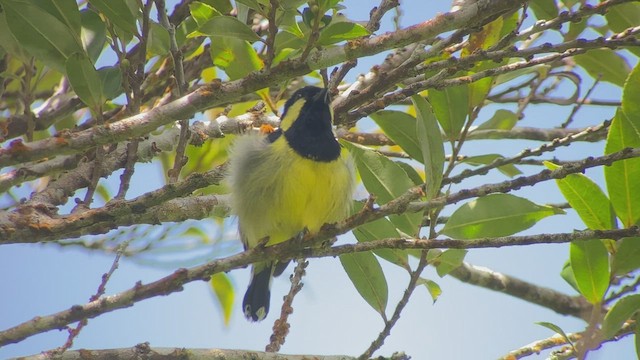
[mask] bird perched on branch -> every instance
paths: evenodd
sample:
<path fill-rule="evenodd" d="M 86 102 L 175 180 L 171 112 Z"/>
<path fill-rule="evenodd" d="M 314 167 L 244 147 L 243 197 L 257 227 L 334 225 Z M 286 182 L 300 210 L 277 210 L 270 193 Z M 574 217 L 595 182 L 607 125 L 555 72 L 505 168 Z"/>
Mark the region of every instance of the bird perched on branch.
<path fill-rule="evenodd" d="M 250 135 L 238 137 L 233 146 L 230 157 L 229 183 L 231 188 L 231 207 L 238 219 L 239 233 L 246 250 L 262 244 L 273 245 L 307 233 L 316 234 L 324 223 L 332 223 L 345 218 L 349 213 L 355 181 L 354 169 L 351 158 L 336 140 L 332 127 L 332 113 L 328 91 L 317 87 L 307 86 L 295 92 L 285 104 L 280 127 L 270 134 Z M 283 272 L 287 263 L 261 262 L 253 265 L 251 280 L 243 301 L 243 312 L 249 321 L 262 321 L 269 312 L 271 278 Z"/>

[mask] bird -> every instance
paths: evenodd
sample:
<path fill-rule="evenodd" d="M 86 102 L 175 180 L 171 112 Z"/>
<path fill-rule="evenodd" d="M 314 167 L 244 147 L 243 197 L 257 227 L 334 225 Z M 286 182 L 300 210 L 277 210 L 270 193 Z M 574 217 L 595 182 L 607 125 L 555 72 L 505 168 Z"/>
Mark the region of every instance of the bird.
<path fill-rule="evenodd" d="M 229 158 L 230 207 L 237 218 L 239 234 L 245 250 L 263 245 L 270 246 L 295 238 L 317 233 L 324 223 L 334 223 L 347 217 L 350 212 L 355 184 L 355 171 L 352 158 L 336 139 L 333 130 L 333 115 L 328 89 L 312 86 L 306 86 L 294 92 L 285 103 L 279 127 L 268 134 L 263 133 L 238 136 L 232 145 Z M 269 312 L 271 280 L 283 272 L 289 262 L 259 262 L 252 265 L 251 279 L 243 300 L 242 311 L 248 320 L 254 322 L 263 320 Z"/>

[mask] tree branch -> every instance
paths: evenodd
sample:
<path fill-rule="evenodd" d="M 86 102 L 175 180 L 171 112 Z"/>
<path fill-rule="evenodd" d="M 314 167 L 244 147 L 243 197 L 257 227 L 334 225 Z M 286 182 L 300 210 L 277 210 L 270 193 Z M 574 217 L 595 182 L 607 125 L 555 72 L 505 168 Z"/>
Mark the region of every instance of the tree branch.
<path fill-rule="evenodd" d="M 0 150 L 0 167 L 8 166 L 62 154 L 70 154 L 88 149 L 100 145 L 123 141 L 129 138 L 142 136 L 154 130 L 160 126 L 169 124 L 178 119 L 191 117 L 195 113 L 233 100 L 245 94 L 270 86 L 278 84 L 293 77 L 307 74 L 311 71 L 329 67 L 345 61 L 376 54 L 386 50 L 407 45 L 414 42 L 429 39 L 441 33 L 481 22 L 517 7 L 526 0 L 479 0 L 478 2 L 455 13 L 440 14 L 431 20 L 393 32 L 374 37 L 359 40 L 357 48 L 351 44 L 312 51 L 305 63 L 298 60 L 285 61 L 270 69 L 254 73 L 242 79 L 223 83 L 217 82 L 206 85 L 168 104 L 154 108 L 146 113 L 138 114 L 122 120 L 77 132 L 60 134 L 56 137 L 32 142 L 25 144 L 20 141 L 13 141 L 7 148 Z"/>
<path fill-rule="evenodd" d="M 157 296 L 181 291 L 185 284 L 196 281 L 208 281 L 211 275 L 243 267 L 259 261 L 286 260 L 297 258 L 335 257 L 342 254 L 383 249 L 443 249 L 452 248 L 461 249 L 518 246 L 537 244 L 554 244 L 595 239 L 604 239 L 619 240 L 623 238 L 640 236 L 640 228 L 634 227 L 627 229 L 605 230 L 589 230 L 566 233 L 503 237 L 468 240 L 411 239 L 401 238 L 386 239 L 324 248 L 302 248 L 294 246 L 296 242 L 285 242 L 264 248 L 254 248 L 244 252 L 188 269 L 179 269 L 170 275 L 148 284 L 138 283 L 128 290 L 81 305 L 76 305 L 66 310 L 54 314 L 36 317 L 26 322 L 0 332 L 0 346 L 19 342 L 31 336 L 51 330 L 62 328 L 69 324 L 85 319 L 94 318 L 105 313 L 132 306 L 137 302 Z M 310 241 L 317 240 L 324 239 L 324 237 L 316 237 Z"/>

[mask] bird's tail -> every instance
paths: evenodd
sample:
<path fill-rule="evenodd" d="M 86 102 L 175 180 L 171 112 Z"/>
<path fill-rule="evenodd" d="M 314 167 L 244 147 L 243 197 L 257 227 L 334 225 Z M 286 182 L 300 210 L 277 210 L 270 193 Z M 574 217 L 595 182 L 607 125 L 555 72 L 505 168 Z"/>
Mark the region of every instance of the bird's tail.
<path fill-rule="evenodd" d="M 270 293 L 271 281 L 273 273 L 273 263 L 270 262 L 266 263 L 257 263 L 253 265 L 251 280 L 243 300 L 243 309 L 246 318 L 251 321 L 262 321 L 267 315 L 269 310 L 270 300 Z"/>

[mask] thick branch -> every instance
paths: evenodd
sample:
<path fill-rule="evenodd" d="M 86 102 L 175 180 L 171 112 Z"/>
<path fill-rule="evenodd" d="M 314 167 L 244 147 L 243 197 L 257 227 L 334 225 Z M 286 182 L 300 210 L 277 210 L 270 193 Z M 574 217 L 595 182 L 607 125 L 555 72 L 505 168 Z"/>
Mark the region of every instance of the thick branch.
<path fill-rule="evenodd" d="M 357 358 L 340 355 L 331 356 L 317 355 L 292 355 L 243 350 L 215 349 L 159 348 L 151 348 L 147 342 L 143 344 L 139 344 L 132 348 L 128 348 L 97 350 L 90 350 L 84 349 L 72 351 L 68 351 L 56 357 L 57 360 L 120 360 L 143 359 L 170 360 L 200 360 L 205 359 L 228 360 L 244 359 L 265 360 L 303 360 L 307 359 L 322 360 L 354 360 Z M 52 358 L 45 354 L 39 354 L 37 355 L 17 358 L 13 360 L 49 360 Z M 379 358 L 383 360 L 386 358 Z"/>
<path fill-rule="evenodd" d="M 133 214 L 142 214 L 147 209 L 174 198 L 185 196 L 200 188 L 219 183 L 224 175 L 224 167 L 202 174 L 194 173 L 184 180 L 175 184 L 169 184 L 160 189 L 131 200 L 112 202 L 101 208 L 88 210 L 81 213 L 58 217 L 53 217 L 36 207 L 26 206 L 12 212 L 0 212 L 0 244 L 39 242 L 66 238 L 91 233 L 103 233 L 118 225 L 119 218 Z M 549 180 L 563 178 L 571 174 L 582 172 L 586 169 L 599 166 L 609 165 L 613 162 L 640 156 L 640 148 L 627 148 L 617 152 L 603 156 L 564 164 L 561 168 L 554 170 L 545 170 L 533 175 L 493 184 L 489 184 L 470 189 L 465 189 L 449 195 L 436 198 L 428 202 L 411 202 L 419 199 L 424 191 L 419 186 L 409 189 L 406 193 L 382 206 L 359 213 L 330 227 L 323 228 L 318 236 L 328 238 L 343 234 L 362 224 L 376 220 L 389 215 L 407 212 L 420 212 L 443 207 L 460 201 L 493 193 L 503 193 Z"/>
<path fill-rule="evenodd" d="M 546 243 L 567 243 L 573 241 L 584 241 L 594 239 L 607 239 L 616 240 L 640 235 L 640 228 L 634 227 L 628 229 L 604 230 L 589 230 L 567 233 L 489 238 L 470 240 L 407 239 L 401 238 L 387 239 L 323 248 L 302 248 L 291 246 L 296 242 L 286 242 L 264 248 L 254 248 L 236 255 L 210 262 L 206 264 L 188 269 L 179 269 L 170 275 L 145 285 L 138 283 L 130 289 L 115 295 L 107 296 L 83 305 L 77 305 L 65 310 L 51 315 L 41 316 L 0 332 L 0 346 L 19 342 L 31 336 L 51 330 L 63 328 L 67 325 L 84 319 L 93 318 L 108 312 L 133 306 L 137 302 L 161 295 L 165 295 L 182 290 L 185 284 L 195 281 L 208 281 L 211 275 L 244 267 L 257 261 L 286 260 L 297 258 L 336 257 L 342 254 L 390 248 L 397 249 L 439 249 L 454 248 L 461 249 L 517 246 Z"/>
<path fill-rule="evenodd" d="M 176 119 L 188 118 L 199 111 L 225 103 L 251 92 L 280 83 L 295 76 L 305 75 L 314 70 L 328 67 L 345 61 L 376 54 L 390 49 L 407 45 L 414 42 L 429 39 L 441 33 L 462 27 L 480 23 L 519 6 L 525 0 L 479 0 L 478 2 L 454 13 L 440 14 L 433 19 L 404 29 L 365 39 L 358 40 L 357 46 L 351 43 L 342 46 L 312 51 L 305 63 L 295 60 L 282 62 L 273 68 L 252 74 L 243 79 L 224 83 L 213 83 L 202 87 L 168 104 L 153 109 L 146 113 L 135 115 L 122 120 L 73 133 L 65 133 L 55 137 L 25 144 L 15 141 L 0 152 L 0 167 L 8 166 L 62 154 L 69 154 L 85 150 L 100 145 L 122 141 L 147 134 L 160 126 L 172 123 Z"/>
<path fill-rule="evenodd" d="M 577 296 L 569 296 L 555 290 L 543 287 L 503 274 L 496 272 L 486 268 L 472 265 L 464 262 L 461 266 L 449 274 L 463 282 L 482 287 L 507 294 L 512 296 L 550 309 L 560 314 L 574 316 L 586 319 L 590 312 L 591 306 L 583 297 Z"/>

